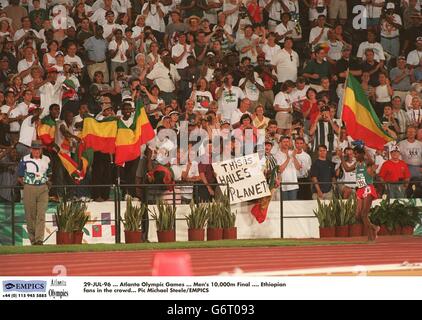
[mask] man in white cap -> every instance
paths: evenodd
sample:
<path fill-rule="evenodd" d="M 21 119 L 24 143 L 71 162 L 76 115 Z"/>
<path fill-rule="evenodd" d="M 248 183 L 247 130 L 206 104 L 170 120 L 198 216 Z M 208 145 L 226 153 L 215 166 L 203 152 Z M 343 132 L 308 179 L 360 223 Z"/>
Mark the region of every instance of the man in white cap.
<path fill-rule="evenodd" d="M 405 190 L 406 190 L 410 180 L 410 174 L 408 166 L 403 160 L 400 160 L 401 155 L 399 147 L 395 145 L 390 148 L 390 160 L 387 160 L 382 166 L 379 175 L 381 182 L 387 182 L 387 188 L 390 198 L 405 198 Z M 393 184 L 398 182 L 403 182 L 403 184 Z"/>
<path fill-rule="evenodd" d="M 410 52 L 407 57 L 407 64 L 411 67 L 417 67 L 422 59 L 422 36 L 416 39 L 416 49 Z"/>
<path fill-rule="evenodd" d="M 18 167 L 18 181 L 24 185 L 23 198 L 28 235 L 32 245 L 43 245 L 45 226 L 45 216 L 48 206 L 48 187 L 52 173 L 50 163 L 50 159 L 46 156 L 42 154 L 42 143 L 38 139 L 31 142 L 31 153 L 22 158 Z"/>
<path fill-rule="evenodd" d="M 395 13 L 395 7 L 394 3 L 389 2 L 386 7 L 386 13 L 381 22 L 381 43 L 385 51 L 389 53 L 394 57 L 398 57 L 400 52 L 400 28 L 402 28 L 402 21 L 400 16 Z"/>

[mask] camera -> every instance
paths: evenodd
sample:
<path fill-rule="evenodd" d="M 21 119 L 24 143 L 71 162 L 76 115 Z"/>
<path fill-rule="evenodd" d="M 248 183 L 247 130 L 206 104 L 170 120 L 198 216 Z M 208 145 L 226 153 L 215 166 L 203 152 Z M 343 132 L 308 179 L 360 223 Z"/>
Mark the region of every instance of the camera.
<path fill-rule="evenodd" d="M 141 86 L 139 85 L 138 84 L 135 88 L 135 90 L 140 91 L 141 91 Z"/>

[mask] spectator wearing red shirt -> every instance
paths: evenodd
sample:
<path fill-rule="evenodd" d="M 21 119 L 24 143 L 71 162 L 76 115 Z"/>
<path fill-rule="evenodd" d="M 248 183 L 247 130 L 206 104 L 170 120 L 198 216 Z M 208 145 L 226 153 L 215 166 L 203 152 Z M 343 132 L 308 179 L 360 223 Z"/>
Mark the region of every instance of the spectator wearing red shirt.
<path fill-rule="evenodd" d="M 404 161 L 400 160 L 400 152 L 399 147 L 395 146 L 390 150 L 391 159 L 386 161 L 382 166 L 379 175 L 381 182 L 391 183 L 398 182 L 403 182 L 403 184 L 397 184 L 387 185 L 387 188 L 390 198 L 405 198 L 405 190 L 406 190 L 410 180 L 410 172 L 408 166 Z"/>
<path fill-rule="evenodd" d="M 305 123 L 305 127 L 309 129 L 315 121 L 318 116 L 320 112 L 319 107 L 318 109 L 317 93 L 315 89 L 311 88 L 307 90 L 306 97 L 306 101 L 305 99 L 302 106 L 302 110 L 303 116 L 306 122 Z"/>
<path fill-rule="evenodd" d="M 248 4 L 247 9 L 252 20 L 251 22 L 254 24 L 261 24 L 263 21 L 262 9 L 259 5 L 257 0 L 253 0 Z"/>

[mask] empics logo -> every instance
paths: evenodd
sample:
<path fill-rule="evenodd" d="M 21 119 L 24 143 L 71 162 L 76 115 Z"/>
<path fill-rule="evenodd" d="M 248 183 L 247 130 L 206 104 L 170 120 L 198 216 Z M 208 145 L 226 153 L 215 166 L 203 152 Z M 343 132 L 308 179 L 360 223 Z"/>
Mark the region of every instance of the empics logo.
<path fill-rule="evenodd" d="M 47 285 L 46 281 L 36 281 L 38 280 L 30 281 L 8 280 L 10 281 L 3 281 L 3 291 L 6 292 L 46 292 Z"/>

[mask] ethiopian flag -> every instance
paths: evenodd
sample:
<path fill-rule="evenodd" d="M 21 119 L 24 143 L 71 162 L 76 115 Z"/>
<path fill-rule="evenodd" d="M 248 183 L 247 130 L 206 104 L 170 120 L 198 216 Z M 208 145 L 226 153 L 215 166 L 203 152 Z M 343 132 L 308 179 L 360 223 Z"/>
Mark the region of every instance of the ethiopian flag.
<path fill-rule="evenodd" d="M 84 140 L 87 149 L 91 148 L 95 151 L 111 154 L 115 153 L 115 147 L 117 131 L 117 120 L 113 117 L 107 118 L 101 121 L 91 117 L 84 118 L 83 126 L 83 130 L 81 134 L 81 139 Z"/>
<path fill-rule="evenodd" d="M 55 140 L 56 121 L 50 117 L 50 114 L 42 119 L 40 124 L 37 129 L 37 133 L 38 137 L 45 146 L 50 147 L 54 144 Z"/>
<path fill-rule="evenodd" d="M 121 166 L 126 162 L 131 161 L 140 157 L 140 150 L 142 145 L 154 138 L 155 133 L 150 123 L 144 107 L 141 101 L 137 100 L 136 105 L 133 124 L 129 128 L 120 120 L 117 121 L 117 133 L 115 145 L 115 161 L 116 165 Z"/>
<path fill-rule="evenodd" d="M 347 134 L 351 136 L 354 140 L 360 140 L 364 141 L 366 146 L 376 149 L 382 149 L 385 144 L 393 140 L 382 128 L 380 121 L 373 108 L 368 98 L 356 78 L 349 74 L 346 84 L 343 100 L 342 120 L 345 122 L 346 126 Z"/>
<path fill-rule="evenodd" d="M 76 184 L 79 184 L 85 177 L 89 167 L 91 165 L 93 158 L 93 150 L 90 148 L 86 148 L 85 142 L 81 142 L 78 146 L 76 154 L 71 154 L 62 150 L 62 151 L 58 152 L 58 156 L 61 161 L 63 166 Z"/>

